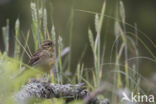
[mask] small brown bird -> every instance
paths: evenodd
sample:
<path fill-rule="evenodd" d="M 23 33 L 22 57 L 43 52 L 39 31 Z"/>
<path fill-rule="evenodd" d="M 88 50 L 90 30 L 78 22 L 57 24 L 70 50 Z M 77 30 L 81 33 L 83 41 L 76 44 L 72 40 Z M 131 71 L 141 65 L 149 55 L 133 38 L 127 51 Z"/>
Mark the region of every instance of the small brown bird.
<path fill-rule="evenodd" d="M 41 45 L 39 49 L 32 55 L 31 59 L 30 59 L 28 64 L 31 66 L 33 66 L 40 69 L 44 72 L 49 72 L 54 64 L 55 64 L 56 59 L 55 44 L 50 40 L 45 40 Z"/>

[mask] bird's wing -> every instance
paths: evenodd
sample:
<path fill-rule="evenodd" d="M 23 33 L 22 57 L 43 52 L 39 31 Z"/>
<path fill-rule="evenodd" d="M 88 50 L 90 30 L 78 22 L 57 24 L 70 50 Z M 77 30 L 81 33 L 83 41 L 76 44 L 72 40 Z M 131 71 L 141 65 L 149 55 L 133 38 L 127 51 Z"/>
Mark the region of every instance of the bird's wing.
<path fill-rule="evenodd" d="M 40 57 L 41 50 L 37 50 L 32 56 L 30 60 L 29 61 L 28 65 L 32 65 L 31 66 L 35 64 L 37 62 L 39 62 L 37 61 L 41 58 Z"/>

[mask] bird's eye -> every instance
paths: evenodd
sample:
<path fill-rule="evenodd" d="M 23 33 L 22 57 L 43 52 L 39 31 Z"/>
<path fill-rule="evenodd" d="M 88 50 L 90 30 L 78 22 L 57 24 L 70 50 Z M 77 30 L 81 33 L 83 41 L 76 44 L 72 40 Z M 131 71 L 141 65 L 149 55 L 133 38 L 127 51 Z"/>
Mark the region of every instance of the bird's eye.
<path fill-rule="evenodd" d="M 52 43 L 48 43 L 49 46 L 53 44 Z"/>

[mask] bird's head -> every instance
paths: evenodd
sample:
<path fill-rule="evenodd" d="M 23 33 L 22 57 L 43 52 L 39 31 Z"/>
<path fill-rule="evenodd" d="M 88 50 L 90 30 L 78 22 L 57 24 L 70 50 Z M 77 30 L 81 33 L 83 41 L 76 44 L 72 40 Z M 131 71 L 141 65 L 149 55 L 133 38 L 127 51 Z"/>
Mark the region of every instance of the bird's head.
<path fill-rule="evenodd" d="M 52 40 L 46 40 L 41 44 L 41 48 L 46 50 L 53 51 L 55 46 L 55 45 Z"/>

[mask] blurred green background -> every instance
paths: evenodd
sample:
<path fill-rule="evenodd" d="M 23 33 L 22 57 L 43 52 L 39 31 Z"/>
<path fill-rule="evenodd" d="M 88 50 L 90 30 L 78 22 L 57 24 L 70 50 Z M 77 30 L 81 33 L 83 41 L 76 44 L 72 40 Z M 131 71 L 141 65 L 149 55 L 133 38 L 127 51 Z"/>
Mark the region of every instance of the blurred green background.
<path fill-rule="evenodd" d="M 70 46 L 71 50 L 68 55 L 68 56 L 63 59 L 63 64 L 60 69 L 61 69 L 63 65 L 63 71 L 60 72 L 62 77 L 67 70 L 67 78 L 72 84 L 83 81 L 87 83 L 93 89 L 101 85 L 105 85 L 102 83 L 109 82 L 108 86 L 112 82 L 113 87 L 109 87 L 112 92 L 112 88 L 124 88 L 126 86 L 130 89 L 132 87 L 132 90 L 138 90 L 143 83 L 146 90 L 150 91 L 155 88 L 156 76 L 156 45 L 151 44 L 153 43 L 156 44 L 156 19 L 156 0 L 122 0 L 125 6 L 121 8 L 120 0 L 106 0 L 106 9 L 102 26 L 100 37 L 101 42 L 99 50 L 93 54 L 91 47 L 90 39 L 88 34 L 88 30 L 92 31 L 94 40 L 91 41 L 95 42 L 98 28 L 97 24 L 100 24 L 101 21 L 96 24 L 98 17 L 103 17 L 101 12 L 105 0 L 32 0 L 28 1 L 20 0 L 0 0 L 0 27 L 7 26 L 7 19 L 9 19 L 9 25 L 10 31 L 5 31 L 6 33 L 4 37 L 5 39 L 5 44 L 8 38 L 6 34 L 11 34 L 16 31 L 11 29 L 15 28 L 15 23 L 17 18 L 18 18 L 21 26 L 19 34 L 20 39 L 21 43 L 25 42 L 28 35 L 26 32 L 27 30 L 32 29 L 30 32 L 30 37 L 37 37 L 35 41 L 27 41 L 28 45 L 36 47 L 33 49 L 32 47 L 32 53 L 37 49 L 40 42 L 39 38 L 43 37 L 45 38 L 47 34 L 44 29 L 44 19 L 47 19 L 48 31 L 51 34 L 52 25 L 54 25 L 56 33 L 56 40 L 58 41 L 60 35 L 63 39 L 63 45 L 60 41 L 60 44 L 56 42 L 56 46 L 62 45 L 65 47 Z M 31 8 L 30 3 L 31 1 L 36 3 L 37 9 Z M 133 37 L 129 34 L 127 34 L 131 32 L 135 36 L 135 32 L 142 42 Z M 0 49 L 2 46 L 2 30 L 0 30 Z M 46 7 L 47 13 L 42 11 L 45 9 L 41 9 L 43 14 L 40 17 L 40 8 Z M 137 75 L 138 73 L 142 75 L 141 80 L 142 83 L 140 85 L 140 80 Z M 137 82 L 132 84 L 131 86 L 125 84 L 130 83 L 134 81 L 133 80 Z M 32 15 L 36 13 L 38 17 L 34 19 Z M 120 52 L 122 49 L 122 45 L 125 45 L 122 52 L 120 57 Z M 117 35 L 120 35 L 118 42 L 116 41 Z M 10 35 L 12 41 L 16 37 Z M 125 51 L 125 47 L 129 47 L 127 53 Z M 135 49 L 131 42 L 134 42 L 134 45 L 137 45 Z M 137 50 L 139 51 L 139 55 L 135 55 Z M 96 61 L 94 56 L 99 56 Z M 17 55 L 21 57 L 20 51 Z M 28 61 L 28 57 L 26 57 L 26 64 Z M 126 14 L 124 19 L 124 9 Z M 20 50 L 16 47 L 16 52 Z M 124 42 L 127 39 L 129 43 Z M 139 56 L 139 58 L 135 58 L 133 57 Z M 139 66 L 137 66 L 137 62 L 139 62 Z M 121 20 L 126 20 L 126 23 Z M 95 17 L 96 13 L 99 15 Z M 19 43 L 17 47 L 20 47 Z M 127 54 L 128 58 L 125 58 Z M 134 58 L 132 61 L 130 58 Z M 95 67 L 99 65 L 101 67 Z M 127 76 L 123 74 L 129 74 Z M 100 56 L 98 53 L 101 52 Z M 118 25 L 115 24 L 118 22 Z M 123 36 L 127 36 L 126 38 Z M 97 46 L 99 46 L 99 42 Z M 126 69 L 128 70 L 126 73 Z M 112 73 L 114 70 L 114 74 Z"/>
<path fill-rule="evenodd" d="M 48 23 L 50 29 L 51 27 L 51 23 L 54 24 L 56 31 L 57 35 L 61 35 L 63 37 L 63 41 L 65 45 L 66 46 L 70 46 L 71 48 L 71 53 L 70 62 L 71 70 L 74 71 L 76 67 L 77 63 L 81 62 L 82 64 L 83 62 L 86 67 L 92 67 L 93 61 L 93 59 L 89 41 L 88 36 L 88 30 L 90 27 L 94 34 L 96 34 L 95 31 L 94 18 L 95 20 L 95 13 L 100 13 L 103 2 L 103 0 L 51 0 L 47 0 L 46 6 L 48 13 L 47 12 L 49 18 Z M 126 22 L 134 26 L 137 24 L 137 28 L 147 35 L 150 39 L 152 39 L 155 44 L 156 42 L 156 28 L 155 30 L 156 24 L 156 19 L 155 21 L 156 15 L 156 1 L 154 0 L 123 0 L 125 6 L 126 16 Z M 105 15 L 106 15 L 104 19 L 101 37 L 102 44 L 106 46 L 105 50 L 105 54 L 104 63 L 106 63 L 110 61 L 110 51 L 112 47 L 112 45 L 114 41 L 114 19 L 118 19 L 117 15 L 119 4 L 119 0 L 107 0 L 106 12 Z M 21 5 L 26 5 L 26 3 L 20 0 L 8 0 L 4 2 L 3 3 L 4 0 L 0 1 L 1 5 L 1 10 L 2 12 L 3 11 L 3 9 L 7 10 L 8 14 L 14 15 L 16 11 L 24 7 Z M 140 73 L 146 76 L 150 76 L 154 73 L 156 72 L 155 70 L 156 64 L 147 60 L 140 60 Z M 144 56 L 151 57 L 151 56 L 147 50 L 145 49 L 143 45 L 139 44 L 138 48 L 140 53 L 140 56 Z M 156 51 L 156 50 L 146 38 L 140 33 L 137 33 L 148 46 L 155 55 Z M 134 32 L 134 30 L 133 29 L 129 29 L 128 25 L 127 27 L 128 31 Z M 10 9 L 6 6 L 11 6 L 10 5 L 14 6 Z M 9 5 L 5 5 L 10 2 L 13 3 Z M 1 12 L 1 17 L 4 14 Z M 38 1 L 32 0 L 36 3 Z M 15 6 L 16 2 L 18 2 L 17 5 L 16 4 Z M 23 21 L 25 21 L 24 18 Z"/>
<path fill-rule="evenodd" d="M 155 21 L 156 15 L 156 1 L 154 0 L 124 0 L 125 4 L 127 18 L 127 22 L 131 24 L 132 24 L 136 23 L 139 29 L 143 32 L 155 43 L 156 43 L 156 19 Z M 144 75 L 150 76 L 154 73 L 156 72 L 156 65 L 153 63 L 148 61 L 142 60 L 141 63 L 140 72 Z M 154 54 L 156 54 L 156 50 L 150 43 L 150 42 L 145 39 L 144 40 L 144 41 L 150 48 Z M 141 46 L 140 45 L 140 50 L 141 54 L 146 56 L 150 56 L 148 52 Z"/>
<path fill-rule="evenodd" d="M 70 40 L 71 39 L 66 37 L 69 37 L 71 33 L 72 35 L 72 66 L 74 67 L 78 61 L 80 56 L 81 55 L 83 50 L 85 50 L 85 46 L 87 51 L 83 59 L 84 59 L 86 63 L 85 65 L 90 65 L 90 60 L 92 60 L 91 56 L 92 54 L 90 50 L 90 46 L 88 38 L 88 28 L 90 28 L 95 31 L 94 24 L 94 12 L 99 13 L 100 13 L 103 1 L 104 0 L 76 0 L 72 2 L 68 0 L 63 2 L 60 0 L 56 1 L 54 0 L 54 23 L 58 32 L 58 34 L 61 34 L 64 38 L 64 42 L 69 45 Z M 126 22 L 134 26 L 137 25 L 138 30 L 142 31 L 144 33 L 155 43 L 156 43 L 156 28 L 155 30 L 156 24 L 156 1 L 154 0 L 123 0 L 125 6 L 126 16 Z M 112 44 L 114 40 L 114 20 L 110 17 L 117 18 L 116 15 L 117 9 L 119 5 L 119 0 L 107 0 L 107 5 L 106 16 L 104 20 L 101 39 L 103 44 L 107 44 L 106 49 L 105 62 L 109 62 L 110 50 L 112 46 Z M 141 59 L 140 62 L 140 73 L 146 76 L 149 76 L 154 75 L 152 74 L 156 72 L 156 67 L 155 63 L 151 62 L 148 60 Z M 143 45 L 139 44 L 138 48 L 140 53 L 140 56 L 144 56 L 151 57 L 151 56 L 148 51 L 147 51 Z M 140 33 L 138 33 L 138 34 L 151 50 L 156 56 L 156 50 L 146 38 Z M 129 31 L 133 32 L 136 30 L 132 29 L 129 29 L 127 25 L 128 32 Z M 71 23 L 70 19 L 71 20 L 72 18 L 73 22 Z M 71 13 L 68 12 L 72 9 Z"/>

